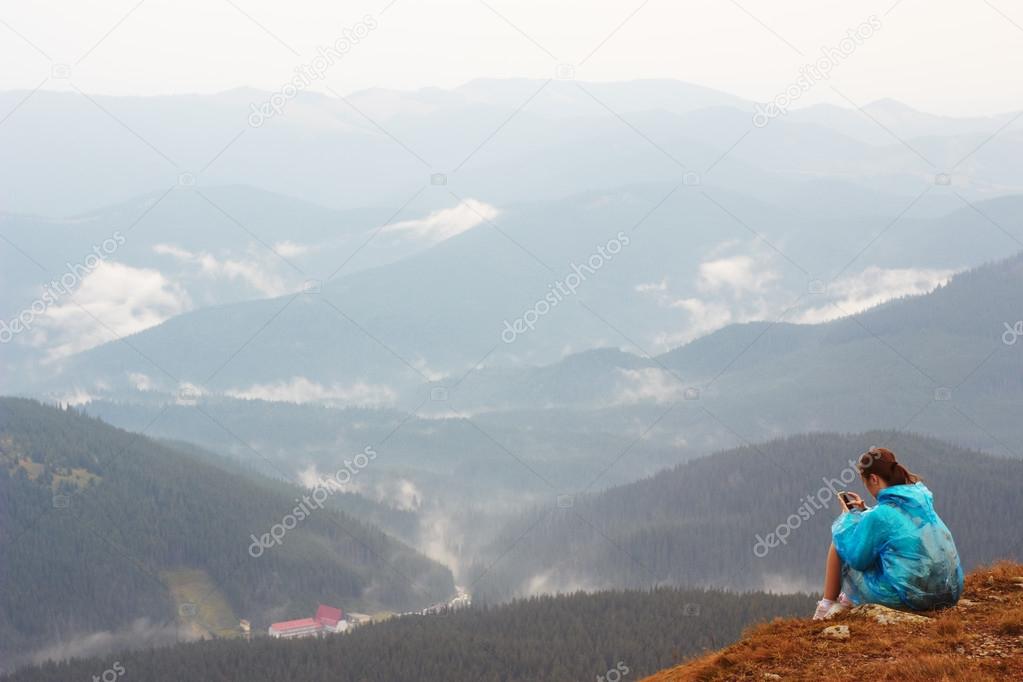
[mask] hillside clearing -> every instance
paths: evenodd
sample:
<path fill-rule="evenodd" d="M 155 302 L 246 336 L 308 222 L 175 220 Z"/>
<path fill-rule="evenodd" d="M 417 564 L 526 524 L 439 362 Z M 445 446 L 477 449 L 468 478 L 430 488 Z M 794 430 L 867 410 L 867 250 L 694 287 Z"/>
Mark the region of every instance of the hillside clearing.
<path fill-rule="evenodd" d="M 240 635 L 239 620 L 225 597 L 205 571 L 198 569 L 181 568 L 162 572 L 161 577 L 174 600 L 177 617 L 176 622 L 190 638 L 216 637 L 228 637 Z"/>

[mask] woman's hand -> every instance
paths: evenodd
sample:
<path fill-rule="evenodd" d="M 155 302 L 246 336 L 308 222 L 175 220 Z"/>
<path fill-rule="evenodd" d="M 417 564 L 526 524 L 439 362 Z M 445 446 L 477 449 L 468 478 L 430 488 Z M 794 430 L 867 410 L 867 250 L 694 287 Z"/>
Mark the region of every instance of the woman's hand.
<path fill-rule="evenodd" d="M 841 501 L 846 510 L 851 511 L 855 509 L 862 511 L 866 509 L 866 505 L 862 499 L 858 494 L 850 492 L 846 494 L 849 499 L 849 503 L 847 506 L 844 500 Z"/>

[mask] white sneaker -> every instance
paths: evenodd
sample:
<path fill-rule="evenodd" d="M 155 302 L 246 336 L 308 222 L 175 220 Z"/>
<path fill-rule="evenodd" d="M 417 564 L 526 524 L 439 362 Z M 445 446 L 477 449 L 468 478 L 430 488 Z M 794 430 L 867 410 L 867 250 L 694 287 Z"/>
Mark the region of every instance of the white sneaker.
<path fill-rule="evenodd" d="M 813 616 L 813 620 L 829 619 L 852 608 L 854 604 L 843 592 L 835 601 L 823 599 L 818 602 Z"/>
<path fill-rule="evenodd" d="M 818 602 L 813 616 L 813 620 L 820 620 L 825 619 L 832 608 L 838 604 L 838 602 L 826 599 L 823 599 Z"/>

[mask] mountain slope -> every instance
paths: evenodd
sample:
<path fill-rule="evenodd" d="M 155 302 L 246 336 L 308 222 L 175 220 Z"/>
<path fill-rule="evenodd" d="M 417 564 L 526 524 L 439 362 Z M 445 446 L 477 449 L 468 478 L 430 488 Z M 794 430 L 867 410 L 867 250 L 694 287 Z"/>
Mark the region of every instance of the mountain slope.
<path fill-rule="evenodd" d="M 395 214 L 391 205 L 339 211 L 247 186 L 173 186 L 91 212 L 58 218 L 0 213 L 0 231 L 8 241 L 0 253 L 0 327 L 4 331 L 21 315 L 30 333 L 17 333 L 3 360 L 27 374 L 28 359 L 37 361 L 36 378 L 47 376 L 48 364 L 65 356 L 154 325 L 167 318 L 190 310 L 255 299 L 272 298 L 302 290 L 326 279 L 343 264 L 345 274 L 389 263 L 429 248 L 431 242 L 408 233 L 379 236 L 374 233 Z M 424 200 L 409 205 L 401 218 L 425 218 L 434 210 L 470 211 L 449 195 L 436 201 Z M 24 314 L 43 289 L 53 298 L 30 316 Z M 17 354 L 27 358 L 20 363 L 12 361 Z"/>
<path fill-rule="evenodd" d="M 1018 255 L 956 275 L 948 284 L 922 296 L 901 298 L 851 316 L 817 324 L 795 324 L 787 321 L 808 310 L 792 310 L 775 320 L 731 325 L 653 358 L 611 352 L 568 358 L 552 366 L 513 371 L 483 370 L 468 377 L 462 390 L 467 404 L 502 409 L 545 405 L 578 410 L 633 404 L 644 411 L 647 425 L 672 404 L 678 405 L 661 424 L 664 429 L 686 434 L 691 443 L 703 436 L 742 442 L 811 430 L 855 431 L 883 427 L 914 430 L 1000 454 L 1023 455 L 1017 414 L 1023 405 L 1023 357 L 1014 327 L 1020 319 L 1020 293 L 1023 289 L 1023 255 Z M 811 296 L 804 296 L 812 309 L 842 311 Z M 686 397 L 686 387 L 699 391 Z"/>
<path fill-rule="evenodd" d="M 189 569 L 208 576 L 218 595 L 194 594 L 200 607 L 204 596 L 223 598 L 239 617 L 251 619 L 256 626 L 313 608 L 320 601 L 365 609 L 422 607 L 453 594 L 451 573 L 379 531 L 345 514 L 302 499 L 310 490 L 238 475 L 134 434 L 121 431 L 79 414 L 19 399 L 1 398 L 0 407 L 0 500 L 4 511 L 0 533 L 0 562 L 7 586 L 0 595 L 0 631 L 5 654 L 46 643 L 126 627 L 139 618 L 173 624 L 176 612 L 172 597 L 174 577 Z M 271 532 L 281 539 L 257 545 L 254 539 Z"/>

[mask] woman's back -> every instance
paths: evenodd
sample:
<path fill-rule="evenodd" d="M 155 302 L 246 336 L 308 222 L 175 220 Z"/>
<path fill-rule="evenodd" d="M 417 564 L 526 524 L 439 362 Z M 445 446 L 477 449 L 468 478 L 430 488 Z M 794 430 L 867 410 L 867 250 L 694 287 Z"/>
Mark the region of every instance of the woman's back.
<path fill-rule="evenodd" d="M 950 531 L 934 510 L 932 494 L 922 482 L 913 484 L 896 485 L 883 489 L 877 496 L 878 505 L 868 511 L 843 513 L 833 524 L 834 543 L 839 555 L 851 569 L 847 576 L 853 588 L 851 596 L 854 602 L 870 602 L 916 610 L 927 610 L 955 605 L 962 591 L 963 575 L 957 551 Z"/>

